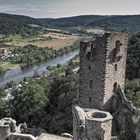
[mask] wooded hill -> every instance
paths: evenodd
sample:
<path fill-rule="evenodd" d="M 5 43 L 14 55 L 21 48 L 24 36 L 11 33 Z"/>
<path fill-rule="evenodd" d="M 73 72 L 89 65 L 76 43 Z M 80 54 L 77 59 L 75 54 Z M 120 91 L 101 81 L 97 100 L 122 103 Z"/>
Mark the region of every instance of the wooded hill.
<path fill-rule="evenodd" d="M 95 28 L 99 27 L 106 30 L 113 31 L 122 30 L 120 29 L 128 28 L 131 35 L 132 34 L 140 31 L 140 15 L 136 15 L 118 16 L 109 16 L 91 15 L 87 15 L 71 17 L 54 19 L 48 18 L 42 18 L 40 19 L 28 17 L 27 16 L 13 15 L 8 14 L 0 13 L 0 34 L 27 34 L 31 35 L 38 34 L 42 29 L 40 26 L 59 29 L 57 28 L 64 29 L 71 29 L 71 30 L 79 27 L 83 29 L 88 28 Z M 39 25 L 37 26 L 30 26 L 32 25 Z"/>
<path fill-rule="evenodd" d="M 39 24 L 36 19 L 30 17 L 17 15 L 12 15 L 8 14 L 0 13 L 0 34 L 16 34 L 29 35 L 33 35 L 38 34 L 41 29 L 41 28 L 34 27 L 30 26 L 32 24 L 39 25 Z"/>
<path fill-rule="evenodd" d="M 40 23 L 44 26 L 50 27 L 53 28 L 59 28 L 63 29 L 74 28 L 75 31 L 75 27 L 80 27 L 85 29 L 86 28 L 101 28 L 105 30 L 112 31 L 117 31 L 126 28 L 128 28 L 129 32 L 131 35 L 135 33 L 140 31 L 140 15 L 136 15 L 118 16 L 109 16 L 91 15 L 85 15 L 81 16 L 71 17 L 66 18 L 52 19 L 38 19 Z"/>

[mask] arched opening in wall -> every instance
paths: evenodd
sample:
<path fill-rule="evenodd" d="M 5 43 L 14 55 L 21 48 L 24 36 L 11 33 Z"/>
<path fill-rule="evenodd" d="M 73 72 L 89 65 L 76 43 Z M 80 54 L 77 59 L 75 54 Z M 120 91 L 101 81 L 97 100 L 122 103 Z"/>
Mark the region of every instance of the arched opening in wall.
<path fill-rule="evenodd" d="M 119 65 L 115 64 L 115 71 L 117 71 L 118 67 L 117 69 L 118 66 Z"/>
<path fill-rule="evenodd" d="M 91 45 L 91 50 L 93 47 L 93 42 Z"/>
<path fill-rule="evenodd" d="M 4 125 L 8 125 L 10 127 L 10 131 L 13 132 L 13 124 L 12 124 L 8 122 L 4 122 Z"/>
<path fill-rule="evenodd" d="M 87 49 L 87 44 L 85 42 L 81 41 L 80 42 L 80 48 L 82 51 L 86 51 Z"/>
<path fill-rule="evenodd" d="M 116 93 L 117 91 L 117 86 L 118 88 L 117 82 L 114 83 L 113 92 Z"/>
<path fill-rule="evenodd" d="M 90 69 L 88 70 L 91 70 L 91 66 L 87 67 Z"/>
<path fill-rule="evenodd" d="M 93 61 L 95 61 L 97 53 L 96 50 L 96 48 L 92 48 L 92 55 Z"/>
<path fill-rule="evenodd" d="M 86 52 L 87 48 L 86 44 L 83 48 L 83 51 Z"/>
<path fill-rule="evenodd" d="M 89 103 L 91 103 L 92 98 L 90 96 L 89 99 Z"/>
<path fill-rule="evenodd" d="M 10 125 L 10 123 L 6 122 L 5 121 L 4 125 Z"/>
<path fill-rule="evenodd" d="M 123 45 L 122 44 L 119 40 L 117 40 L 115 46 L 115 47 L 117 50 L 117 52 L 120 52 L 121 49 L 119 48 Z"/>
<path fill-rule="evenodd" d="M 92 90 L 93 86 L 93 81 L 91 79 L 90 84 L 91 85 L 89 85 Z"/>
<path fill-rule="evenodd" d="M 87 55 L 87 60 L 90 60 L 91 56 L 91 52 L 87 52 L 86 57 Z"/>

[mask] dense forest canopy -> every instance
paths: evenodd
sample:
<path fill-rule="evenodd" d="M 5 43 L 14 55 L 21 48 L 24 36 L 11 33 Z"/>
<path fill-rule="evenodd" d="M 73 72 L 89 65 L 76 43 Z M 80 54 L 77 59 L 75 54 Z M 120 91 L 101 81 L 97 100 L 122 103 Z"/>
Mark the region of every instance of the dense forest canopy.
<path fill-rule="evenodd" d="M 127 62 L 126 75 L 128 79 L 140 78 L 140 33 L 138 33 L 134 35 L 129 39 L 128 49 L 127 58 Z"/>

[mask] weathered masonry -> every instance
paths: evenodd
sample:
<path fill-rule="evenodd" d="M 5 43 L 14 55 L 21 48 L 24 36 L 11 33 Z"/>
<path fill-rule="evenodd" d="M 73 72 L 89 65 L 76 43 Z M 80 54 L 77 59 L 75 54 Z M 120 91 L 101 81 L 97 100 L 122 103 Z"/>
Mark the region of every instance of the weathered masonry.
<path fill-rule="evenodd" d="M 103 110 L 107 111 L 111 111 L 111 107 L 112 95 L 113 95 L 118 84 L 120 85 L 122 90 L 124 89 L 125 73 L 126 62 L 127 46 L 128 39 L 127 34 L 127 30 L 124 30 L 120 32 L 111 33 L 107 33 L 103 35 L 98 35 L 93 41 L 83 42 L 80 43 L 80 93 L 79 98 L 80 102 L 80 106 L 84 108 L 91 108 Z"/>
<path fill-rule="evenodd" d="M 73 140 L 111 140 L 111 136 L 112 122 L 112 115 L 108 112 L 101 111 L 94 109 L 83 109 L 77 106 L 76 105 L 73 109 Z"/>
<path fill-rule="evenodd" d="M 91 41 L 85 42 L 81 42 L 80 49 L 80 85 L 79 102 L 78 106 L 74 105 L 72 110 L 73 114 L 73 136 L 69 134 L 64 133 L 59 136 L 48 134 L 42 130 L 38 130 L 27 127 L 26 123 L 16 125 L 16 121 L 10 118 L 4 118 L 0 120 L 0 140 L 17 140 L 21 139 L 26 140 L 116 140 L 122 135 L 121 139 L 126 140 L 140 140 L 140 108 L 135 107 L 131 101 L 126 98 L 124 92 L 125 70 L 126 64 L 127 44 L 128 40 L 127 35 L 127 30 L 122 30 L 124 31 L 113 33 L 107 33 L 103 35 L 97 35 L 95 39 Z"/>

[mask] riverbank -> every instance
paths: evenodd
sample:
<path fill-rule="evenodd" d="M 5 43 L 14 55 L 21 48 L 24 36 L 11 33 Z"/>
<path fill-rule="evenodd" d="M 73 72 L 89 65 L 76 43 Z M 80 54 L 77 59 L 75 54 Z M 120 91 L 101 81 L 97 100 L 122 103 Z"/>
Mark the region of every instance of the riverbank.
<path fill-rule="evenodd" d="M 30 45 L 29 45 L 22 47 L 18 47 L 10 51 L 10 55 L 6 57 L 5 55 L 5 59 L 0 61 L 1 71 L 0 69 L 0 74 L 4 74 L 6 71 L 10 70 L 21 67 L 19 68 L 31 67 L 33 65 L 37 65 L 35 64 L 41 63 L 48 60 L 53 59 L 57 57 L 60 57 L 64 55 L 77 49 L 78 49 L 78 42 L 75 42 L 73 45 L 69 46 L 65 46 L 64 48 L 58 49 L 57 50 L 52 48 L 40 48 L 36 46 Z"/>
<path fill-rule="evenodd" d="M 13 64 L 9 62 L 4 62 L 0 61 L 0 66 L 3 67 L 4 72 L 3 73 L 7 72 L 6 71 L 14 69 L 20 67 L 20 64 Z"/>
<path fill-rule="evenodd" d="M 8 82 L 15 80 L 13 81 L 20 81 L 22 80 L 26 77 L 32 77 L 37 73 L 39 75 L 40 75 L 44 72 L 46 73 L 48 72 L 48 68 L 47 70 L 46 67 L 51 66 L 57 66 L 57 64 L 63 64 L 65 63 L 71 59 L 80 52 L 78 51 L 80 50 L 75 50 L 73 51 L 68 53 L 63 55 L 64 56 L 58 56 L 60 57 L 53 58 L 44 62 L 42 62 L 38 64 L 33 65 L 29 67 L 25 67 L 22 69 L 23 68 L 18 67 L 14 69 L 6 71 L 3 75 L 0 76 L 0 85 L 1 87 L 5 86 Z"/>
<path fill-rule="evenodd" d="M 63 47 L 63 48 L 58 49 L 48 48 L 49 47 L 44 48 L 40 48 L 36 46 L 30 44 L 23 47 L 19 47 L 12 50 L 11 53 L 14 55 L 10 56 L 12 57 L 7 59 L 10 61 L 11 61 L 11 63 L 23 65 L 23 66 L 25 65 L 29 66 L 37 62 L 46 61 L 46 60 L 61 56 L 77 49 L 78 49 L 78 42 L 76 42 L 72 45 Z"/>
<path fill-rule="evenodd" d="M 61 75 L 65 76 L 67 72 L 69 73 L 73 73 L 74 71 L 73 72 L 74 69 L 79 67 L 79 55 L 75 55 L 74 57 L 65 63 L 61 65 L 62 64 L 58 64 L 55 66 L 51 66 L 53 67 L 48 66 L 47 69 L 49 70 L 47 76 L 53 77 L 54 76 L 63 76 Z"/>

